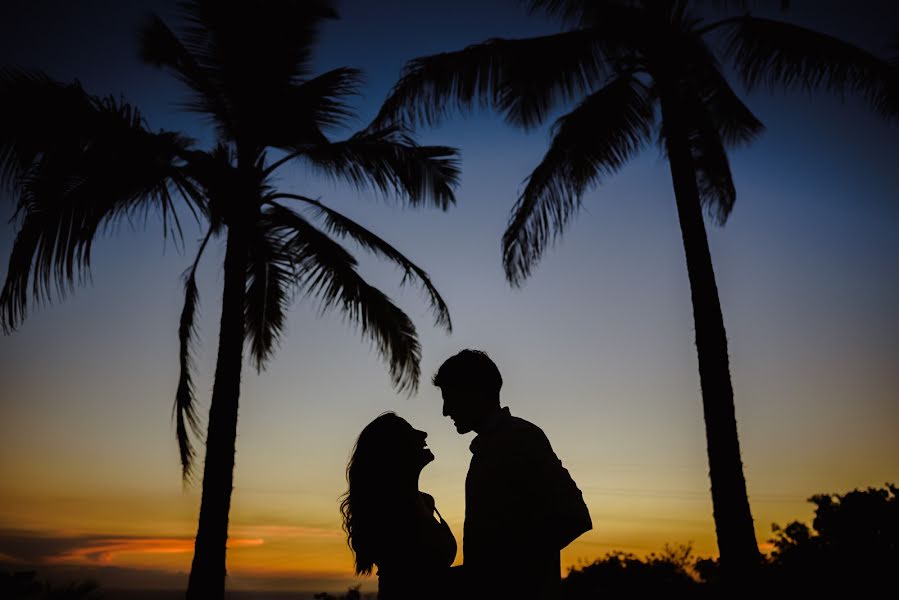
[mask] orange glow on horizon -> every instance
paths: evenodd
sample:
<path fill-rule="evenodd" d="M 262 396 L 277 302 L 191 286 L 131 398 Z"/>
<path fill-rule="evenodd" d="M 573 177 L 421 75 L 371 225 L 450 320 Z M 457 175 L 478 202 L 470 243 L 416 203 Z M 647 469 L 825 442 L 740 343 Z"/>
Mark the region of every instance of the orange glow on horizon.
<path fill-rule="evenodd" d="M 283 525 L 259 525 L 257 526 L 239 526 L 232 528 L 232 533 L 236 533 L 244 535 L 254 535 L 264 537 L 291 537 L 314 538 L 328 538 L 343 537 L 342 531 L 315 527 Z"/>
<path fill-rule="evenodd" d="M 760 552 L 766 555 L 770 555 L 775 549 L 775 545 L 771 542 L 759 542 L 758 546 Z"/>
<path fill-rule="evenodd" d="M 111 564 L 119 555 L 146 555 L 191 554 L 194 549 L 194 538 L 106 538 L 87 541 L 83 546 L 77 547 L 55 556 L 48 557 L 43 561 L 47 564 L 54 564 L 58 565 L 67 564 Z M 233 538 L 228 540 L 227 546 L 229 549 L 260 546 L 264 544 L 264 540 L 260 538 Z"/>

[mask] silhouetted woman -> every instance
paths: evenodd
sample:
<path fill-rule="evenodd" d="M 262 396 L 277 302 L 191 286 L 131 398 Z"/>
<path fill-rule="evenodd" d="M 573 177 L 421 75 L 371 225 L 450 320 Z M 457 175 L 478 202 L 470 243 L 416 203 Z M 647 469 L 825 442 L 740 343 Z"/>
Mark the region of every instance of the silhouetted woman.
<path fill-rule="evenodd" d="M 446 592 L 450 569 L 456 553 L 456 542 L 448 526 L 437 511 L 432 496 L 418 490 L 418 480 L 423 467 L 435 458 L 426 445 L 427 433 L 415 429 L 406 421 L 393 413 L 384 413 L 362 429 L 347 467 L 348 489 L 340 505 L 349 544 L 355 555 L 355 570 L 357 574 L 371 574 L 373 567 L 377 566 L 380 600 L 402 600 L 414 598 L 441 598 Z"/>

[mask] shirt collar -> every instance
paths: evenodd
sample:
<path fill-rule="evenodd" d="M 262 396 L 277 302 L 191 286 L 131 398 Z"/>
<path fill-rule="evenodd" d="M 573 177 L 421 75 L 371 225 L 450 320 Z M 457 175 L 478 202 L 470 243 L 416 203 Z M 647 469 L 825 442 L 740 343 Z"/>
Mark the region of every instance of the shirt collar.
<path fill-rule="evenodd" d="M 481 443 L 482 438 L 487 437 L 501 427 L 504 422 L 511 418 L 511 414 L 508 407 L 503 407 L 491 415 L 485 422 L 480 431 L 470 444 L 470 449 L 472 453 L 476 452 L 477 448 Z"/>

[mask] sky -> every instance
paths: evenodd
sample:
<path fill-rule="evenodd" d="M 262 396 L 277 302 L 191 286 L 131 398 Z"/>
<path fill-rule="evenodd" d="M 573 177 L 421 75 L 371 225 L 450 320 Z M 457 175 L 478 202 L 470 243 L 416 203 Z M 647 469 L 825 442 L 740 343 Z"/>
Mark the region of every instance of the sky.
<path fill-rule="evenodd" d="M 657 147 L 651 147 L 584 197 L 584 210 L 520 290 L 503 280 L 499 241 L 523 181 L 547 149 L 548 127 L 523 134 L 490 113 L 477 111 L 418 131 L 419 142 L 459 147 L 464 172 L 451 210 L 415 209 L 289 168 L 281 178 L 282 189 L 315 197 L 363 223 L 427 270 L 450 307 L 453 334 L 433 328 L 426 304 L 393 267 L 360 255 L 360 271 L 406 309 L 417 325 L 423 349 L 421 389 L 411 397 L 397 394 L 378 355 L 342 317 L 296 302 L 279 352 L 260 375 L 246 365 L 243 380 L 228 561 L 232 589 L 337 590 L 357 582 L 372 590 L 375 580 L 355 578 L 337 512 L 346 462 L 358 432 L 378 414 L 391 409 L 425 432 L 436 458 L 420 480 L 461 542 L 470 437 L 456 434 L 429 379 L 445 358 L 466 347 L 484 349 L 495 359 L 505 379 L 501 401 L 514 413 L 541 426 L 583 492 L 595 526 L 561 553 L 565 568 L 619 549 L 640 555 L 688 542 L 700 556 L 716 555 L 688 282 L 668 169 Z M 726 227 L 707 226 L 728 337 L 743 462 L 758 540 L 764 549 L 774 523 L 811 519 L 810 495 L 894 483 L 899 475 L 899 276 L 898 123 L 884 123 L 856 99 L 794 93 L 749 93 L 734 84 L 768 129 L 753 145 L 730 153 L 738 200 Z M 65 300 L 35 310 L 17 331 L 0 339 L 0 564 L 39 565 L 50 572 L 94 574 L 107 587 L 181 587 L 189 568 L 199 501 L 199 484 L 183 486 L 171 413 L 178 376 L 178 322 L 182 300 L 181 273 L 191 262 L 203 230 L 185 220 L 184 248 L 164 237 L 158 219 L 119 227 L 95 243 L 91 284 Z M 178 110 L 185 93 L 169 76 L 138 63 L 135 30 L 148 10 L 170 18 L 174 3 L 13 1 L 0 8 L 0 63 L 40 69 L 63 82 L 78 78 L 91 94 L 121 96 L 140 106 L 151 127 L 183 131 L 208 145 L 211 131 L 199 117 Z M 319 72 L 344 65 L 364 69 L 367 83 L 356 103 L 360 128 L 373 116 L 406 60 L 496 37 L 524 37 L 557 31 L 558 25 L 507 1 L 366 2 L 339 2 L 342 19 L 324 26 L 314 62 Z M 899 26 L 899 11 L 892 2 L 796 2 L 785 16 L 879 52 Z M 224 250 L 219 243 L 202 259 L 196 384 L 204 413 L 212 387 Z M 13 195 L 0 198 L 0 278 L 4 278 L 15 232 Z"/>

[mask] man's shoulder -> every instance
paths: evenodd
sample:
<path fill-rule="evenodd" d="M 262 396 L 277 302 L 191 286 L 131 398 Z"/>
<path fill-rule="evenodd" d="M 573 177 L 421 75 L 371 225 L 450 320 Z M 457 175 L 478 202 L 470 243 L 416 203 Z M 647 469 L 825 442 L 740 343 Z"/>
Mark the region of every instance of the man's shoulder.
<path fill-rule="evenodd" d="M 509 415 L 506 421 L 505 426 L 506 429 L 516 431 L 526 431 L 524 432 L 543 434 L 543 432 L 541 428 L 535 424 L 523 418 L 513 415 Z"/>
<path fill-rule="evenodd" d="M 511 415 L 504 422 L 502 426 L 497 431 L 497 437 L 507 442 L 512 442 L 537 446 L 545 446 L 549 447 L 549 442 L 543 430 L 535 424 L 525 419 Z"/>

